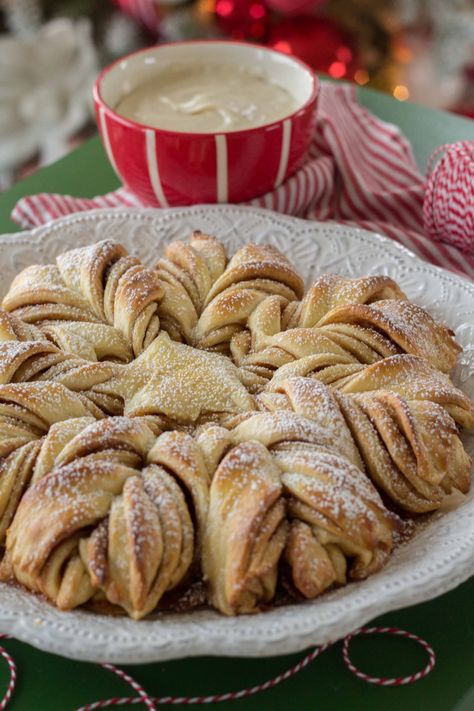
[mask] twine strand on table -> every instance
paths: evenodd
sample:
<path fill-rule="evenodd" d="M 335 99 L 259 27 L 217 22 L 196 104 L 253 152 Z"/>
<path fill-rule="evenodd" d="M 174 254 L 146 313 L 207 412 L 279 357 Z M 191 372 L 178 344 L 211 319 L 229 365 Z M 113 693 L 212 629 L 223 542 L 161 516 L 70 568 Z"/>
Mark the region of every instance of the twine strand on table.
<path fill-rule="evenodd" d="M 141 703 L 145 704 L 150 711 L 156 711 L 155 705 L 144 689 L 136 680 L 121 669 L 109 663 L 105 663 L 100 666 L 114 673 L 132 687 L 139 695 L 137 698 Z M 89 706 L 90 709 L 97 708 L 104 708 L 99 704 L 102 702 L 98 702 L 99 705 L 93 704 Z M 118 705 L 117 701 L 114 705 Z"/>
<path fill-rule="evenodd" d="M 434 650 L 427 642 L 417 635 L 395 627 L 364 627 L 350 634 L 343 639 L 343 659 L 346 666 L 356 677 L 367 683 L 386 687 L 411 684 L 427 676 L 434 668 L 436 659 Z M 357 635 L 384 634 L 403 637 L 416 642 L 428 653 L 428 663 L 422 670 L 406 676 L 392 678 L 371 676 L 360 670 L 354 665 L 349 656 L 349 646 L 351 641 Z M 102 664 L 104 668 L 113 672 L 132 686 L 139 695 L 135 697 L 117 697 L 90 703 L 77 709 L 77 711 L 94 711 L 114 706 L 129 704 L 145 704 L 150 711 L 156 711 L 157 705 L 201 705 L 236 700 L 254 695 L 270 689 L 294 676 L 305 668 L 326 650 L 337 642 L 329 642 L 314 649 L 296 664 L 280 674 L 260 684 L 233 692 L 190 697 L 176 696 L 150 697 L 143 687 L 125 672 L 111 664 Z"/>
<path fill-rule="evenodd" d="M 3 646 L 0 646 L 0 654 L 7 662 L 9 669 L 9 679 L 7 689 L 3 697 L 0 702 L 0 711 L 4 711 L 9 703 L 14 692 L 16 684 L 17 673 L 15 661 Z M 0 634 L 0 639 L 10 639 L 9 635 Z"/>
<path fill-rule="evenodd" d="M 373 627 L 371 628 L 361 628 L 353 633 L 346 636 L 343 641 L 343 648 L 342 650 L 344 662 L 348 669 L 358 678 L 368 683 L 383 686 L 399 686 L 413 683 L 428 675 L 434 668 L 436 661 L 436 656 L 434 650 L 425 640 L 414 634 L 398 628 L 384 627 Z M 349 647 L 350 643 L 354 637 L 362 635 L 371 635 L 374 634 L 387 634 L 395 636 L 401 636 L 416 642 L 428 653 L 428 663 L 423 669 L 413 674 L 398 678 L 376 677 L 371 676 L 361 671 L 354 665 L 349 656 Z"/>

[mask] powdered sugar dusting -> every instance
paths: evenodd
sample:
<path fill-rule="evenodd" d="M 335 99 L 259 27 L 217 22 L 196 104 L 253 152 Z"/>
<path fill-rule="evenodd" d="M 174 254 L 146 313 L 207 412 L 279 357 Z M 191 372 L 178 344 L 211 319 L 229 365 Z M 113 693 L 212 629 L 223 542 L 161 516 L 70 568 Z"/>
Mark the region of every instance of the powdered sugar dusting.
<path fill-rule="evenodd" d="M 40 451 L 44 450 L 41 476 L 22 498 L 7 544 L 17 578 L 55 599 L 54 585 L 44 583 L 48 561 L 57 560 L 59 581 L 72 559 L 96 572 L 101 594 L 137 619 L 153 609 L 168 589 L 198 581 L 202 538 L 217 525 L 216 546 L 233 552 L 216 574 L 208 570 L 213 604 L 225 612 L 233 611 L 216 591 L 221 575 L 232 581 L 232 592 L 248 612 L 264 594 L 251 586 L 272 586 L 268 571 L 275 570 L 286 541 L 286 518 L 302 520 L 333 562 L 355 558 L 358 575 L 374 572 L 391 549 L 397 525 L 366 473 L 360 445 L 341 410 L 341 396 L 314 378 L 277 379 L 255 399 L 247 389 L 261 387 L 281 368 L 310 356 L 326 358 L 324 369 L 342 367 L 334 377 L 335 387 L 386 433 L 379 446 L 410 477 L 420 476 L 421 459 L 409 437 L 403 437 L 389 402 L 372 392 L 382 388 L 400 394 L 400 412 L 424 444 L 437 435 L 444 448 L 457 447 L 457 432 L 446 410 L 464 424 L 474 421 L 473 404 L 443 375 L 413 355 L 382 356 L 403 351 L 424 355 L 433 363 L 450 362 L 458 350 L 449 331 L 408 300 L 389 278 L 377 276 L 354 280 L 323 276 L 302 302 L 302 281 L 284 255 L 268 245 L 247 245 L 226 264 L 225 251 L 212 237 L 198 236 L 170 247 L 155 271 L 147 268 L 111 240 L 61 254 L 56 266 L 29 268 L 16 279 L 3 305 L 16 314 L 0 321 L 0 381 L 0 423 L 6 451 L 18 452 L 18 469 L 27 486 Z M 83 425 L 56 436 L 50 426 L 87 417 Z M 416 401 L 440 404 L 426 412 Z M 20 318 L 39 327 L 22 330 Z M 179 342 L 202 345 L 202 351 Z M 249 551 L 246 564 L 241 551 Z"/>

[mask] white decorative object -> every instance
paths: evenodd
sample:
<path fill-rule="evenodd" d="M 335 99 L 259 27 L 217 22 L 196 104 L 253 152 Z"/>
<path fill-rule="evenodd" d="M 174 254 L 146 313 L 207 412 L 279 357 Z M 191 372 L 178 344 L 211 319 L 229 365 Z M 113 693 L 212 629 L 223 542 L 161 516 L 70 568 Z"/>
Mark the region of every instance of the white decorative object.
<path fill-rule="evenodd" d="M 5 24 L 9 32 L 18 36 L 27 36 L 37 31 L 41 25 L 43 12 L 42 13 L 41 0 L 0 0 L 0 7 L 4 14 Z"/>
<path fill-rule="evenodd" d="M 460 584 L 474 573 L 474 490 L 457 509 L 435 514 L 410 542 L 397 549 L 385 568 L 365 581 L 347 585 L 310 602 L 285 606 L 259 615 L 226 618 L 211 610 L 197 610 L 182 614 L 160 613 L 141 621 L 99 615 L 83 610 L 63 613 L 31 593 L 4 584 L 0 585 L 0 631 L 51 652 L 82 660 L 139 663 L 196 655 L 268 656 L 289 653 L 344 636 L 380 614 L 437 597 Z M 248 241 L 272 243 L 285 253 L 310 283 L 321 272 L 336 272 L 352 277 L 379 272 L 395 278 L 408 295 L 454 329 L 465 350 L 454 378 L 470 396 L 474 397 L 474 284 L 424 262 L 389 239 L 353 228 L 300 220 L 263 210 L 233 206 L 201 206 L 166 210 L 98 210 L 71 216 L 32 231 L 0 237 L 0 281 L 3 293 L 17 272 L 31 263 L 50 263 L 62 251 L 108 238 L 119 241 L 148 264 L 154 264 L 168 241 L 188 235 L 194 228 L 218 235 L 232 253 Z M 474 454 L 474 436 L 466 439 L 467 450 Z"/>
<path fill-rule="evenodd" d="M 59 19 L 47 24 L 35 35 L 23 37 L 8 36 L 0 38 L 0 184 L 7 184 L 15 167 L 39 152 L 41 162 L 46 163 L 56 159 L 66 151 L 68 141 L 91 117 L 91 89 L 98 70 L 96 51 L 92 43 L 90 22 L 84 18 L 76 22 L 65 19 Z"/>

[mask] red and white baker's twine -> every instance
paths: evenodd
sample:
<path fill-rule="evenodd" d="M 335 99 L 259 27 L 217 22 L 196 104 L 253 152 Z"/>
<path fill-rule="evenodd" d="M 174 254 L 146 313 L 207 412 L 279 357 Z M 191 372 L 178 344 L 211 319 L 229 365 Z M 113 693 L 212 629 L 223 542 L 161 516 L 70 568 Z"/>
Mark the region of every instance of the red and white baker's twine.
<path fill-rule="evenodd" d="M 427 676 L 433 669 L 435 665 L 435 652 L 427 642 L 415 634 L 393 627 L 372 627 L 370 628 L 361 628 L 343 639 L 343 659 L 348 669 L 357 677 L 365 682 L 386 687 L 406 685 L 417 681 Z M 349 656 L 349 646 L 351 641 L 356 635 L 384 634 L 404 637 L 421 645 L 428 655 L 428 663 L 422 670 L 404 677 L 393 678 L 373 677 L 360 670 L 354 665 Z M 90 703 L 82 707 L 76 711 L 93 711 L 110 707 L 129 704 L 134 705 L 143 704 L 151 711 L 156 711 L 158 705 L 199 705 L 229 701 L 245 698 L 267 690 L 294 676 L 306 667 L 325 651 L 335 643 L 331 642 L 316 648 L 308 654 L 295 665 L 273 678 L 263 683 L 237 691 L 211 695 L 187 697 L 181 696 L 151 697 L 140 684 L 127 673 L 111 664 L 102 664 L 104 668 L 113 672 L 132 687 L 137 692 L 138 696 L 130 697 L 117 697 Z M 11 678 L 8 691 L 0 706 L 0 711 L 5 708 L 13 690 L 15 681 L 15 666 L 13 661 L 5 651 L 0 648 L 10 667 Z"/>
<path fill-rule="evenodd" d="M 343 641 L 343 659 L 348 669 L 358 678 L 368 683 L 383 686 L 399 686 L 413 683 L 427 676 L 434 669 L 436 658 L 433 648 L 424 640 L 415 634 L 397 628 L 387 627 L 373 627 L 371 628 L 361 628 L 353 633 L 345 637 Z M 386 634 L 404 637 L 414 641 L 421 645 L 428 655 L 428 663 L 423 669 L 413 674 L 403 677 L 394 678 L 376 677 L 371 676 L 359 670 L 352 662 L 349 656 L 349 646 L 353 637 L 361 635 L 370 635 L 372 634 Z"/>
<path fill-rule="evenodd" d="M 15 688 L 16 680 L 16 665 L 13 659 L 3 646 L 0 646 L 0 654 L 6 661 L 8 665 L 10 674 L 7 689 L 3 697 L 0 702 L 0 711 L 4 711 L 8 704 L 13 694 Z M 0 639 L 9 639 L 8 635 L 1 634 Z"/>
<path fill-rule="evenodd" d="M 439 147 L 430 158 L 427 168 L 427 181 L 423 209 L 425 233 L 433 240 L 445 242 L 474 255 L 474 141 L 461 141 L 454 144 L 445 144 Z"/>
<path fill-rule="evenodd" d="M 435 652 L 427 642 L 415 634 L 393 627 L 362 628 L 350 634 L 343 639 L 343 659 L 348 669 L 357 677 L 365 682 L 382 686 L 400 686 L 416 682 L 429 674 L 435 666 Z M 419 643 L 428 654 L 428 664 L 421 670 L 408 676 L 396 678 L 373 677 L 359 670 L 352 662 L 349 656 L 349 644 L 356 635 L 385 634 L 404 637 Z M 237 691 L 211 695 L 190 697 L 176 696 L 151 697 L 137 681 L 123 670 L 109 663 L 102 664 L 103 668 L 111 671 L 131 686 L 138 696 L 130 697 L 116 697 L 87 704 L 76 711 L 93 711 L 113 706 L 143 704 L 151 711 L 156 711 L 157 705 L 198 705 L 224 702 L 248 697 L 267 690 L 294 676 L 305 668 L 336 642 L 330 642 L 315 648 L 295 665 L 275 677 L 260 684 Z M 0 703 L 0 711 L 4 711 L 11 699 L 15 689 L 17 672 L 14 660 L 4 647 L 0 645 L 0 654 L 7 662 L 10 674 L 7 689 Z M 0 639 L 9 639 L 9 635 L 0 635 Z"/>

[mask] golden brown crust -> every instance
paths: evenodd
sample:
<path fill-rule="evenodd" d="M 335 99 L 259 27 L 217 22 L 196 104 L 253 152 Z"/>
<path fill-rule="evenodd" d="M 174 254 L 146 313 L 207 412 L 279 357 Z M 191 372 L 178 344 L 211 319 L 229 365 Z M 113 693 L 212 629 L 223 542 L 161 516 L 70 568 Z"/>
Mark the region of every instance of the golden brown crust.
<path fill-rule="evenodd" d="M 165 257 L 157 262 L 156 270 L 163 290 L 163 297 L 158 310 L 162 326 L 173 339 L 192 343 L 194 330 L 208 294 L 214 283 L 222 274 L 226 265 L 226 254 L 224 248 L 216 238 L 199 232 L 194 232 L 187 242 L 177 241 L 170 244 L 165 251 Z"/>
<path fill-rule="evenodd" d="M 248 442 L 234 447 L 224 458 L 217 469 L 211 485 L 209 511 L 204 541 L 202 562 L 204 578 L 208 583 L 210 603 L 227 615 L 256 612 L 261 604 L 270 601 L 275 591 L 278 561 L 285 545 L 286 527 L 279 470 L 264 446 L 256 442 Z"/>
<path fill-rule="evenodd" d="M 58 257 L 56 265 L 28 267 L 15 278 L 2 304 L 3 308 L 27 322 L 40 326 L 53 341 L 60 341 L 80 355 L 92 349 L 98 358 L 111 334 L 110 327 L 116 328 L 114 357 L 119 360 L 129 359 L 132 351 L 135 356 L 143 351 L 156 336 L 159 329 L 158 306 L 164 294 L 155 272 L 144 267 L 137 259 L 130 257 L 122 246 L 108 240 L 93 245 L 72 250 Z M 93 331 L 50 324 L 59 321 L 67 323 L 88 322 L 95 324 L 96 338 Z M 83 340 L 90 341 L 87 350 Z"/>
<path fill-rule="evenodd" d="M 474 429 L 474 406 L 442 371 L 450 370 L 460 350 L 450 331 L 408 300 L 392 279 L 381 275 L 352 280 L 334 275 L 322 275 L 303 298 L 303 281 L 280 251 L 267 245 L 247 245 L 228 260 L 223 246 L 212 236 L 194 232 L 188 240 L 171 243 L 154 270 L 145 267 L 121 246 L 109 240 L 60 255 L 56 265 L 28 267 L 15 279 L 0 311 L 0 543 L 9 527 L 0 575 L 45 595 L 63 610 L 90 603 L 140 619 L 157 608 L 169 609 L 206 579 L 208 602 L 227 615 L 256 612 L 272 603 L 280 575 L 302 596 L 312 599 L 332 586 L 367 577 L 381 568 L 390 553 L 401 521 L 384 507 L 378 488 L 391 508 L 415 514 L 438 509 L 452 492 L 469 490 L 471 464 L 454 423 Z"/>
<path fill-rule="evenodd" d="M 433 368 L 430 364 L 420 358 L 405 355 L 386 359 L 367 368 L 360 367 L 348 377 L 336 384 L 336 388 L 347 394 L 380 390 L 386 390 L 394 392 L 409 400 L 425 400 L 442 405 L 458 424 L 474 432 L 474 406 L 470 399 L 459 389 L 454 386 L 449 377 Z"/>
<path fill-rule="evenodd" d="M 375 275 L 352 279 L 347 278 L 334 274 L 323 274 L 309 289 L 292 317 L 288 327 L 312 328 L 319 325 L 324 316 L 333 309 L 349 304 L 368 304 L 387 299 L 406 299 L 405 295 L 392 279 L 383 275 Z"/>
<path fill-rule="evenodd" d="M 292 378 L 281 383 L 274 392 L 263 393 L 258 399 L 267 410 L 290 409 L 314 421 L 326 437 L 313 440 L 328 448 L 335 443 L 339 452 L 370 476 L 376 485 L 400 508 L 417 513 L 438 509 L 444 498 L 455 490 L 466 493 L 470 484 L 471 460 L 464 450 L 455 422 L 441 405 L 429 400 L 408 399 L 395 392 L 379 389 L 372 391 L 347 395 L 330 389 L 316 380 L 305 378 Z M 252 430 L 252 420 L 247 420 L 239 429 Z M 292 430 L 287 426 L 286 430 L 289 437 Z M 262 438 L 268 428 L 262 427 Z"/>
<path fill-rule="evenodd" d="M 233 338 L 238 338 L 240 333 L 245 330 L 248 319 L 260 302 L 270 295 L 278 295 L 287 302 L 300 298 L 303 292 L 303 282 L 286 258 L 275 248 L 268 245 L 254 245 L 250 244 L 238 251 L 229 262 L 225 271 L 215 282 L 207 295 L 204 309 L 197 324 L 195 332 L 195 343 L 198 347 L 217 349 L 222 352 L 229 352 Z"/>
<path fill-rule="evenodd" d="M 134 619 L 142 617 L 155 608 L 164 593 L 182 582 L 199 561 L 200 542 L 207 515 L 209 479 L 199 447 L 188 434 L 173 431 L 157 437 L 144 419 L 114 418 L 92 423 L 87 417 L 65 422 L 66 431 L 51 430 L 39 453 L 35 450 L 36 464 L 34 483 L 22 500 L 6 540 L 8 567 L 19 582 L 46 595 L 64 610 L 82 604 L 100 589 L 110 603 L 122 606 Z"/>
<path fill-rule="evenodd" d="M 421 307 L 408 301 L 400 300 L 383 300 L 371 305 L 352 304 L 333 309 L 318 323 L 322 327 L 333 327 L 335 323 L 352 324 L 376 330 L 381 333 L 399 348 L 402 352 L 422 357 L 442 372 L 449 372 L 454 366 L 461 349 L 455 340 L 453 332 L 445 326 L 437 322 Z"/>

